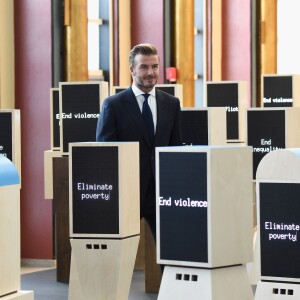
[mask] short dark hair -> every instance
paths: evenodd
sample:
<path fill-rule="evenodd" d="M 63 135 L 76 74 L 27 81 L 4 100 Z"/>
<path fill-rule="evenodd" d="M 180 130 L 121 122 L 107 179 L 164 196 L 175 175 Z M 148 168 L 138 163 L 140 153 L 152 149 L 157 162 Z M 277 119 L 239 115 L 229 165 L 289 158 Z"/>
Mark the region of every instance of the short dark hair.
<path fill-rule="evenodd" d="M 129 55 L 129 65 L 133 67 L 135 63 L 135 58 L 138 54 L 147 55 L 158 55 L 158 53 L 156 48 L 154 45 L 147 43 L 143 43 L 145 44 L 139 44 L 133 47 L 130 52 Z"/>

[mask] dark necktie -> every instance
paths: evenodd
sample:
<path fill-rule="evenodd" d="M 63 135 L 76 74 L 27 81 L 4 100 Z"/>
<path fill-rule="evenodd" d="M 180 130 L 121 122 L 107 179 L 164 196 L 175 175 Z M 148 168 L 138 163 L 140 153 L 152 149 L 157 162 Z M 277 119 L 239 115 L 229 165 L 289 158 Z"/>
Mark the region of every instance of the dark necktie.
<path fill-rule="evenodd" d="M 143 103 L 142 114 L 145 121 L 148 132 L 151 142 L 151 143 L 153 142 L 154 134 L 154 125 L 152 113 L 150 107 L 148 103 L 148 96 L 149 98 L 150 94 L 143 94 L 143 95 L 145 99 Z"/>

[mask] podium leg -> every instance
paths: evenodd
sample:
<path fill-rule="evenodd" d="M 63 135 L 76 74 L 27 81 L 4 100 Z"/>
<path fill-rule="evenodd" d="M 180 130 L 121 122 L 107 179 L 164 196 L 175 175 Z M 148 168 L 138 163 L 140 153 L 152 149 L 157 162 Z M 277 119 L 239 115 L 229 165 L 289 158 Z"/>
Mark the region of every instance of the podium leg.
<path fill-rule="evenodd" d="M 71 239 L 71 245 L 72 249 L 69 291 L 69 300 L 95 299 L 127 300 L 129 293 L 139 240 L 139 236 L 132 237 L 118 240 L 106 239 Z"/>
<path fill-rule="evenodd" d="M 257 285 L 255 296 L 254 300 L 270 300 L 274 299 L 279 300 L 283 299 L 283 300 L 287 299 L 292 300 L 300 299 L 300 288 L 299 284 L 284 283 L 270 282 L 265 282 L 259 281 Z"/>
<path fill-rule="evenodd" d="M 162 281 L 158 297 L 158 300 L 183 300 L 187 299 L 192 300 L 253 300 L 253 294 L 245 266 L 241 266 L 227 267 L 215 269 L 205 269 L 180 267 L 166 266 L 164 270 Z"/>

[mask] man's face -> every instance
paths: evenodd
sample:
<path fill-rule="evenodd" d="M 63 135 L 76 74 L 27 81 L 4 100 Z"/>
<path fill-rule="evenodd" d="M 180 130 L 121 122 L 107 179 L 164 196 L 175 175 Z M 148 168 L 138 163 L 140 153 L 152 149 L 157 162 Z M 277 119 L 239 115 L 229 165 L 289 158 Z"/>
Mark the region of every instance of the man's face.
<path fill-rule="evenodd" d="M 134 84 L 141 90 L 147 93 L 152 90 L 152 89 L 155 85 L 157 82 L 159 74 L 159 59 L 158 55 L 146 55 L 138 54 L 135 58 L 135 65 L 132 67 L 130 67 L 130 71 L 133 79 Z"/>

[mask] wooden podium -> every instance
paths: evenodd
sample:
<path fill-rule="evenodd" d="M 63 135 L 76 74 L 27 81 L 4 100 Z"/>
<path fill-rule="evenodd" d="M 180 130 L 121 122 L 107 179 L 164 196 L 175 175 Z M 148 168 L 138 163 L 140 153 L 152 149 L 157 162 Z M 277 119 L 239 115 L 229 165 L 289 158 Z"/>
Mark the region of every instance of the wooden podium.
<path fill-rule="evenodd" d="M 118 143 L 114 142 L 95 142 L 91 143 L 69 143 L 69 205 L 70 239 L 72 248 L 69 290 L 69 300 L 94 299 L 107 299 L 124 300 L 128 299 L 131 282 L 139 240 L 140 226 L 140 202 L 139 173 L 139 148 L 137 142 Z"/>
<path fill-rule="evenodd" d="M 300 295 L 300 266 L 298 258 L 300 243 L 298 237 L 300 229 L 300 203 L 299 199 L 300 187 L 300 148 L 292 148 L 290 149 L 282 149 L 273 151 L 265 155 L 258 166 L 256 183 L 258 224 L 257 235 L 257 249 L 256 262 L 259 272 L 259 282 L 258 280 L 255 296 L 255 300 L 264 300 L 299 299 Z"/>
<path fill-rule="evenodd" d="M 0 155 L 0 246 L 0 298 L 4 300 L 16 299 L 23 300 L 30 300 L 34 299 L 34 295 L 32 291 L 21 291 L 20 268 L 21 263 L 20 254 L 20 179 L 15 166 L 10 160 L 2 155 Z"/>
<path fill-rule="evenodd" d="M 55 237 L 57 268 L 56 278 L 58 282 L 69 283 L 71 256 L 71 246 L 69 238 L 69 175 L 68 171 L 69 165 L 69 156 L 61 156 L 59 157 L 53 157 L 53 213 L 55 224 Z M 137 256 L 138 265 L 136 265 L 136 268 L 141 269 L 145 269 L 145 291 L 148 293 L 158 293 L 162 275 L 159 265 L 156 262 L 156 251 L 155 244 L 147 225 L 142 219 L 141 224 L 140 246 Z"/>
<path fill-rule="evenodd" d="M 53 214 L 55 225 L 55 237 L 57 269 L 56 277 L 58 282 L 69 283 L 70 264 L 71 254 L 71 247 L 69 237 L 69 176 L 68 172 L 69 162 L 69 158 L 66 156 L 62 157 L 54 157 L 53 160 Z"/>
<path fill-rule="evenodd" d="M 252 147 L 228 146 L 192 146 L 190 147 L 156 147 L 156 185 L 157 199 L 156 203 L 157 229 L 157 250 L 158 262 L 166 266 L 164 270 L 158 300 L 179 300 L 184 299 L 195 300 L 199 299 L 208 300 L 249 300 L 254 299 L 246 269 L 246 263 L 252 261 L 252 219 Z"/>

